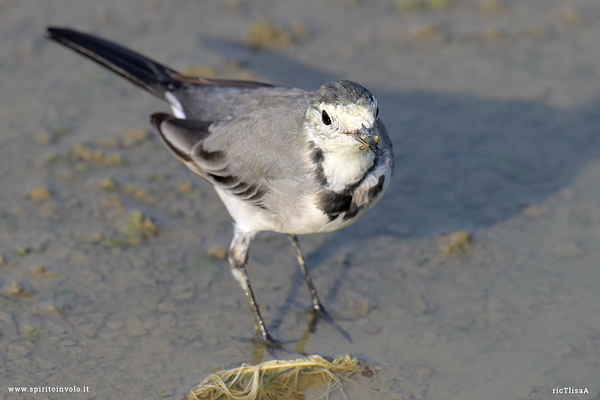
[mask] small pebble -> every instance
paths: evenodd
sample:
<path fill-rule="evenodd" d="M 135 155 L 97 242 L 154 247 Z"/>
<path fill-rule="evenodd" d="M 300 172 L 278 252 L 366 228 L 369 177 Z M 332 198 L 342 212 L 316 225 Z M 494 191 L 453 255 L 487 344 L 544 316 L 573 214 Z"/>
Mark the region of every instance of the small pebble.
<path fill-rule="evenodd" d="M 87 234 L 80 232 L 75 232 L 74 237 L 76 239 L 83 242 L 92 243 L 99 243 L 105 239 L 104 235 L 100 232 L 95 232 L 91 234 Z"/>
<path fill-rule="evenodd" d="M 106 153 L 99 149 L 92 149 L 85 143 L 78 143 L 73 146 L 71 157 L 72 161 L 82 161 L 93 164 L 98 164 L 106 166 L 121 166 L 124 162 L 122 156 L 118 153 Z"/>
<path fill-rule="evenodd" d="M 14 296 L 31 297 L 32 293 L 26 289 L 25 288 L 20 282 L 15 281 L 9 286 L 10 287 L 4 290 L 7 295 Z"/>
<path fill-rule="evenodd" d="M 118 147 L 120 143 L 118 139 L 113 137 L 114 138 L 102 138 L 94 139 L 93 141 L 95 145 L 103 147 L 109 147 L 114 148 Z"/>
<path fill-rule="evenodd" d="M 138 185 L 128 185 L 123 188 L 123 192 L 127 195 L 135 199 L 143 202 L 149 204 L 154 203 L 155 200 L 150 195 L 147 190 Z"/>
<path fill-rule="evenodd" d="M 30 340 L 35 340 L 39 338 L 41 334 L 39 328 L 35 326 L 26 325 L 21 327 L 20 331 L 23 337 L 24 337 Z"/>
<path fill-rule="evenodd" d="M 48 271 L 46 267 L 42 265 L 37 265 L 33 267 L 32 267 L 30 271 L 31 274 L 39 277 L 46 278 L 53 278 L 57 276 L 56 272 Z"/>
<path fill-rule="evenodd" d="M 103 164 L 106 166 L 119 166 L 123 164 L 123 159 L 121 155 L 117 153 L 114 153 L 110 154 L 106 154 L 103 159 Z"/>
<path fill-rule="evenodd" d="M 440 240 L 442 244 L 442 248 L 441 249 L 443 254 L 448 255 L 464 254 L 470 252 L 471 244 L 473 239 L 472 234 L 466 231 L 458 231 L 451 234 L 441 236 Z"/>
<path fill-rule="evenodd" d="M 52 198 L 52 196 L 50 191 L 48 187 L 44 186 L 39 186 L 31 191 L 29 194 L 29 198 L 34 201 L 39 202 L 46 201 Z"/>
<path fill-rule="evenodd" d="M 100 150 L 93 150 L 88 146 L 84 143 L 78 143 L 73 146 L 71 158 L 75 161 L 95 162 L 97 163 L 101 162 L 104 156 L 104 152 Z"/>
<path fill-rule="evenodd" d="M 177 186 L 177 189 L 176 189 L 178 193 L 188 193 L 192 191 L 193 190 L 193 186 L 189 183 L 186 182 Z"/>
<path fill-rule="evenodd" d="M 122 139 L 124 147 L 130 147 L 137 144 L 147 140 L 148 136 L 149 136 L 147 131 L 139 128 L 135 128 L 126 131 L 122 133 Z"/>
<path fill-rule="evenodd" d="M 502 2 L 498 0 L 484 0 L 479 3 L 479 7 L 482 11 L 490 13 L 497 13 L 504 12 L 507 10 L 507 6 Z"/>
<path fill-rule="evenodd" d="M 122 211 L 124 207 L 121 201 L 118 196 L 114 195 L 109 195 L 101 204 L 101 208 L 104 210 L 118 210 Z"/>
<path fill-rule="evenodd" d="M 127 234 L 133 236 L 137 234 L 141 234 L 146 237 L 150 237 L 155 235 L 157 233 L 157 229 L 152 220 L 151 217 L 145 215 L 141 212 L 137 211 L 133 211 L 129 216 L 127 220 L 127 225 L 124 231 Z"/>
<path fill-rule="evenodd" d="M 41 315 L 46 315 L 55 313 L 63 317 L 67 315 L 66 314 L 64 310 L 54 304 L 46 304 L 40 308 L 38 314 Z"/>
<path fill-rule="evenodd" d="M 584 19 L 582 15 L 576 11 L 572 9 L 567 9 L 560 13 L 560 20 L 565 23 L 568 24 L 573 25 L 582 23 Z"/>
<path fill-rule="evenodd" d="M 376 308 L 376 304 L 368 300 L 358 300 L 354 302 L 353 308 L 355 312 L 358 317 L 363 318 L 367 316 L 368 314 Z"/>
<path fill-rule="evenodd" d="M 118 186 L 116 182 L 113 180 L 109 178 L 105 178 L 101 180 L 100 185 L 99 185 L 101 190 L 107 191 L 111 191 L 116 190 Z"/>
<path fill-rule="evenodd" d="M 221 246 L 217 245 L 215 245 L 208 251 L 208 255 L 213 258 L 221 260 L 225 260 L 227 258 L 228 254 L 227 250 Z"/>
<path fill-rule="evenodd" d="M 534 219 L 538 219 L 548 214 L 549 209 L 545 206 L 533 205 L 528 205 L 521 211 L 522 215 L 528 218 Z"/>
<path fill-rule="evenodd" d="M 31 249 L 26 247 L 22 247 L 15 250 L 15 254 L 19 256 L 24 256 L 28 255 L 31 251 Z"/>
<path fill-rule="evenodd" d="M 264 18 L 253 24 L 244 41 L 247 45 L 253 49 L 268 48 L 278 48 L 288 46 L 292 43 L 292 35 L 274 22 L 267 18 Z"/>

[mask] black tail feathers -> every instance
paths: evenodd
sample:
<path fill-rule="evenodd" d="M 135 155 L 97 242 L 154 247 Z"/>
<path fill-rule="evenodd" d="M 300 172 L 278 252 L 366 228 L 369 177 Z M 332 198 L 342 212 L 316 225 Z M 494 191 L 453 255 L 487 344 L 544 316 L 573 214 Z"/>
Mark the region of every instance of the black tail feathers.
<path fill-rule="evenodd" d="M 88 34 L 65 28 L 47 27 L 47 33 L 49 38 L 72 49 L 117 73 L 158 97 L 164 99 L 164 91 L 177 89 L 183 83 L 172 78 L 180 74 L 175 71 L 152 60 L 140 54 L 114 43 Z"/>

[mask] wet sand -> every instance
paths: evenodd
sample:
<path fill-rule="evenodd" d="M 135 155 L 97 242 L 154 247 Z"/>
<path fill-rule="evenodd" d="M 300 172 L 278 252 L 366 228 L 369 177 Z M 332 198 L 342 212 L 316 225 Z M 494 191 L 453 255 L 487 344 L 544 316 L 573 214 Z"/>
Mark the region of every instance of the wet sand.
<path fill-rule="evenodd" d="M 335 321 L 321 323 L 305 345 L 306 353 L 333 356 L 349 352 L 381 368 L 375 378 L 361 382 L 382 396 L 350 384 L 348 398 L 425 399 L 505 398 L 548 399 L 556 388 L 588 389 L 586 394 L 563 394 L 560 398 L 597 399 L 600 350 L 600 69 L 600 6 L 596 1 L 534 0 L 526 2 L 462 1 L 257 1 L 159 2 L 151 0 L 83 2 L 22 0 L 0 3 L 0 81 L 3 99 L 0 116 L 0 399 L 140 399 L 176 399 L 218 367 L 228 368 L 256 360 L 250 311 L 221 254 L 231 238 L 231 220 L 212 189 L 172 157 L 150 130 L 148 115 L 168 107 L 133 85 L 43 38 L 46 25 L 69 26 L 107 37 L 181 70 L 311 88 L 331 79 L 351 79 L 368 87 L 379 100 L 380 114 L 394 142 L 397 166 L 393 181 L 383 200 L 360 221 L 338 232 L 300 238 L 315 283 Z M 271 332 L 285 343 L 283 349 L 264 354 L 261 360 L 297 358 L 296 346 L 306 328 L 310 300 L 286 237 L 264 232 L 252 244 L 248 269 Z M 8 387 L 88 387 L 87 393 L 8 394 Z M 261 37 L 252 50 L 243 40 L 265 17 L 281 29 L 276 35 Z M 459 230 L 471 233 L 472 241 L 452 242 Z"/>

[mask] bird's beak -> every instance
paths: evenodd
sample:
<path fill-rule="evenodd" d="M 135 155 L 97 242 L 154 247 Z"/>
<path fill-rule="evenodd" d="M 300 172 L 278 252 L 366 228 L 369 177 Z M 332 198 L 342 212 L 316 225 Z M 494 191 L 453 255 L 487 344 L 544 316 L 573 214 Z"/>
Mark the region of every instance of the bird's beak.
<path fill-rule="evenodd" d="M 372 129 L 369 129 L 363 124 L 361 128 L 354 132 L 347 133 L 356 139 L 361 143 L 360 150 L 364 150 L 368 148 L 368 149 L 376 153 L 376 146 L 380 139 L 379 136 L 373 134 Z"/>

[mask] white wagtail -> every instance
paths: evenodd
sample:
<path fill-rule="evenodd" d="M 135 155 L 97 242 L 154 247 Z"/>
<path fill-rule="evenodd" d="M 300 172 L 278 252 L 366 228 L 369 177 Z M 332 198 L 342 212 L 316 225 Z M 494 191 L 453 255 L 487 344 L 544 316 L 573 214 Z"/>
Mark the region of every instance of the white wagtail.
<path fill-rule="evenodd" d="M 151 121 L 167 148 L 192 171 L 213 185 L 234 221 L 234 234 L 228 255 L 233 275 L 242 287 L 254 316 L 259 341 L 270 346 L 281 346 L 268 333 L 253 294 L 245 267 L 251 240 L 259 231 L 273 231 L 288 234 L 311 295 L 313 321 L 325 311 L 309 275 L 296 235 L 334 231 L 355 221 L 379 200 L 390 182 L 394 164 L 393 148 L 385 127 L 379 119 L 377 101 L 367 89 L 352 81 L 333 81 L 323 84 L 316 92 L 294 88 L 285 88 L 252 81 L 225 80 L 186 76 L 121 46 L 94 36 L 69 29 L 48 28 L 48 37 L 101 64 L 169 103 L 174 116 L 158 112 L 151 116 Z"/>

